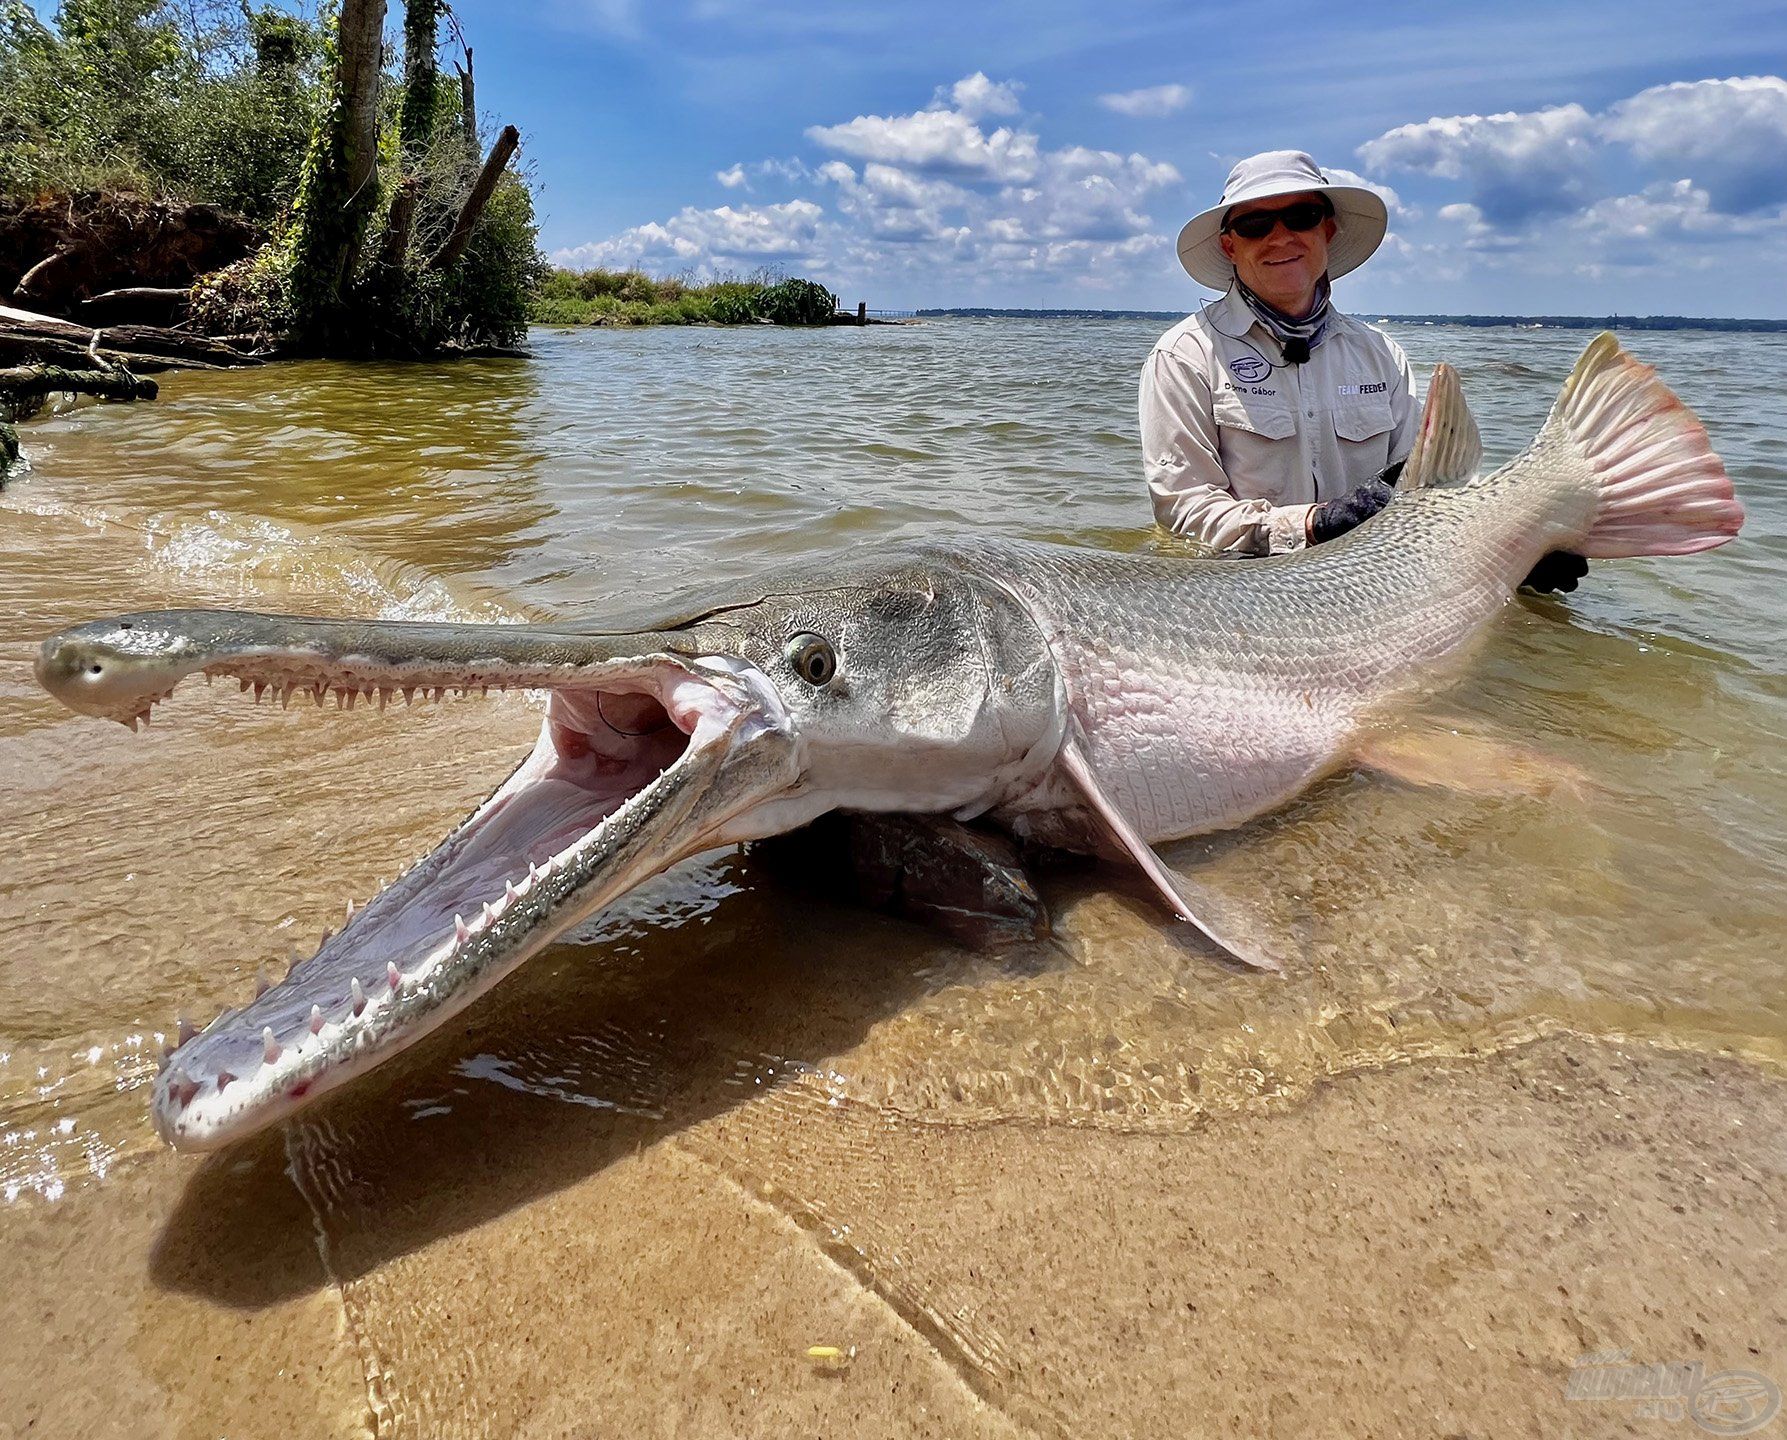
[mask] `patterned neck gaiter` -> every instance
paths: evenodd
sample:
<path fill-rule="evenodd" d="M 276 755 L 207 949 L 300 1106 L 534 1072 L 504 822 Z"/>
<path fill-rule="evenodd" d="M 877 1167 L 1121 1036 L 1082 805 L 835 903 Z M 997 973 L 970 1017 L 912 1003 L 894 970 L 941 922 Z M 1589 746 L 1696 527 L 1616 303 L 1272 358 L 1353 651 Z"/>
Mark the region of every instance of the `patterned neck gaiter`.
<path fill-rule="evenodd" d="M 1331 316 L 1329 278 L 1325 273 L 1317 283 L 1314 303 L 1308 315 L 1300 319 L 1292 319 L 1270 305 L 1255 294 L 1237 276 L 1235 283 L 1244 302 L 1259 321 L 1279 342 L 1289 363 L 1303 363 L 1325 335 Z"/>

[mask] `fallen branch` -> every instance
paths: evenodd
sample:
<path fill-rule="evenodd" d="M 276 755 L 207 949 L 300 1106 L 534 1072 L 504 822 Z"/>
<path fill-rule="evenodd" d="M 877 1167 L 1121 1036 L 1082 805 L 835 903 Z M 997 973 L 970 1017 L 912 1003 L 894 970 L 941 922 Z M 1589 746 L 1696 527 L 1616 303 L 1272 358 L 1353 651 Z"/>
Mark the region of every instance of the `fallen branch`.
<path fill-rule="evenodd" d="M 447 239 L 428 264 L 428 269 L 438 271 L 449 269 L 462 255 L 469 241 L 472 230 L 486 207 L 502 174 L 519 145 L 519 133 L 514 125 L 504 127 L 486 159 L 482 170 Z"/>
<path fill-rule="evenodd" d="M 114 289 L 94 295 L 79 305 L 78 312 L 84 321 L 94 324 L 121 322 L 158 324 L 183 317 L 190 300 L 190 287 L 133 286 Z"/>
<path fill-rule="evenodd" d="M 77 371 L 42 365 L 29 365 L 0 369 L 0 400 L 37 398 L 56 393 L 73 393 L 95 395 L 106 399 L 130 401 L 155 399 L 158 392 L 156 382 L 132 375 L 126 369 Z"/>
<path fill-rule="evenodd" d="M 0 306 L 0 360 L 21 361 L 43 359 L 78 369 L 95 368 L 122 361 L 133 369 L 166 368 L 176 364 L 196 368 L 232 368 L 260 363 L 257 359 L 210 338 L 161 327 L 123 324 L 99 329 L 6 306 Z M 82 363 L 90 350 L 94 364 Z"/>

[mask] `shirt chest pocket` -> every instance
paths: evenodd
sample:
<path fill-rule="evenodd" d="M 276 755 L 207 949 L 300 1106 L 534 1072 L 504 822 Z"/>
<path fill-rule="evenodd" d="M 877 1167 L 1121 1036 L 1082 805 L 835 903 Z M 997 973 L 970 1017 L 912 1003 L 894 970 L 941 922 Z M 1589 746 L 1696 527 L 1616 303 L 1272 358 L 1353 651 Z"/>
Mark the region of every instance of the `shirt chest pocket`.
<path fill-rule="evenodd" d="M 1291 437 L 1296 429 L 1295 418 L 1281 398 L 1250 395 L 1231 390 L 1222 392 L 1213 398 L 1213 415 L 1218 427 L 1269 440 L 1279 440 Z"/>
<path fill-rule="evenodd" d="M 1380 440 L 1387 454 L 1389 432 L 1393 429 L 1393 420 L 1388 400 L 1375 398 L 1336 408 L 1333 413 L 1334 430 L 1339 440 L 1359 444 Z"/>

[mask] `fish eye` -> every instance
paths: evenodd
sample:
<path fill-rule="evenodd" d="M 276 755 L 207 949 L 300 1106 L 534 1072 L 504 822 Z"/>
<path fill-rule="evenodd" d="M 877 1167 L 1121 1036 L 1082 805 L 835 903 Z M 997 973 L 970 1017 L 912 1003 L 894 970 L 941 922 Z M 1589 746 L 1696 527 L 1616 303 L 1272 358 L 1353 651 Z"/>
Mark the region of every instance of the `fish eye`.
<path fill-rule="evenodd" d="M 822 637 L 807 632 L 791 637 L 784 651 L 792 667 L 800 677 L 815 687 L 824 687 L 836 674 L 836 659 L 831 644 Z"/>

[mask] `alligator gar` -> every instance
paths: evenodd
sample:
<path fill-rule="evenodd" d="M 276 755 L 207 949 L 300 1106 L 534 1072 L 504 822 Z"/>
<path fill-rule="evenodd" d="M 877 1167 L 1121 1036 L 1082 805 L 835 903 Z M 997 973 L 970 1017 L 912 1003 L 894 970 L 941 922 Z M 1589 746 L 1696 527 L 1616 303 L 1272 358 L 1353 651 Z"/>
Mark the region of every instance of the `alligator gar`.
<path fill-rule="evenodd" d="M 1345 761 L 1365 725 L 1445 675 L 1540 557 L 1556 549 L 1597 557 L 1694 553 L 1736 535 L 1744 515 L 1700 424 L 1650 371 L 1602 335 L 1583 354 L 1531 448 L 1507 466 L 1481 475 L 1481 443 L 1451 368 L 1436 369 L 1402 490 L 1381 513 L 1344 537 L 1296 554 L 1243 561 L 1122 555 L 1042 544 L 980 540 L 915 548 L 827 568 L 792 569 L 645 631 L 611 632 L 583 624 L 491 626 L 304 619 L 235 612 L 161 611 L 84 624 L 43 642 L 39 680 L 77 712 L 137 724 L 189 674 L 234 677 L 256 690 L 385 702 L 399 692 L 521 687 L 549 692 L 544 723 L 531 753 L 470 817 L 276 985 L 178 1044 L 152 1086 L 155 1125 L 177 1147 L 213 1148 L 277 1120 L 426 1035 L 555 938 L 683 857 L 791 830 L 833 810 L 975 817 L 1051 845 L 1131 857 L 1175 912 L 1244 962 L 1277 969 L 1288 953 L 1228 899 L 1160 861 L 1154 843 L 1238 825 L 1272 809 Z"/>

